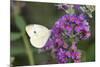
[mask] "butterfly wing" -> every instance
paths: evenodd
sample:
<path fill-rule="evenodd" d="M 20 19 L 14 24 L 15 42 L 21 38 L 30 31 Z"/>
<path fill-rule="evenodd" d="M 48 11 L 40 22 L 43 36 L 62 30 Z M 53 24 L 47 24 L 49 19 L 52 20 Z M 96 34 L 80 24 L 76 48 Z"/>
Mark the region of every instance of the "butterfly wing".
<path fill-rule="evenodd" d="M 33 46 L 37 48 L 41 48 L 44 47 L 51 34 L 51 31 L 47 28 L 44 26 L 35 24 L 33 25 L 29 25 L 26 27 L 26 31 L 30 38 L 30 41 Z"/>
<path fill-rule="evenodd" d="M 48 35 L 43 36 L 45 37 L 34 37 L 30 38 L 30 41 L 33 46 L 37 48 L 41 48 L 44 47 L 50 36 L 50 33 L 48 33 Z"/>

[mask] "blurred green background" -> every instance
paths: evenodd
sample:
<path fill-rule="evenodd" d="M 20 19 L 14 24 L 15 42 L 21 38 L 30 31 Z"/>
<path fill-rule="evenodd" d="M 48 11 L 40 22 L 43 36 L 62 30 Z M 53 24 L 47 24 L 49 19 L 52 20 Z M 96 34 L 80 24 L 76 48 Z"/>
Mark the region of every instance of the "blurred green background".
<path fill-rule="evenodd" d="M 37 65 L 42 64 L 55 64 L 56 62 L 52 57 L 49 52 L 41 53 L 36 52 L 39 50 L 36 48 L 32 47 L 29 41 L 29 37 L 27 35 L 25 31 L 25 26 L 29 24 L 40 24 L 45 26 L 49 28 L 50 29 L 54 25 L 55 21 L 57 21 L 58 18 L 65 14 L 65 12 L 61 10 L 58 10 L 55 3 L 49 3 L 33 2 L 17 2 L 13 1 L 15 2 L 11 2 L 11 31 L 10 40 L 11 38 L 10 43 L 11 43 L 10 47 L 11 47 L 10 51 L 11 61 L 11 65 L 31 65 L 33 64 Z M 83 56 L 82 61 L 85 62 L 95 61 L 95 12 L 92 13 L 93 17 L 88 20 L 89 22 L 92 35 L 88 40 L 82 41 L 79 42 L 78 47 L 80 49 L 83 51 Z"/>

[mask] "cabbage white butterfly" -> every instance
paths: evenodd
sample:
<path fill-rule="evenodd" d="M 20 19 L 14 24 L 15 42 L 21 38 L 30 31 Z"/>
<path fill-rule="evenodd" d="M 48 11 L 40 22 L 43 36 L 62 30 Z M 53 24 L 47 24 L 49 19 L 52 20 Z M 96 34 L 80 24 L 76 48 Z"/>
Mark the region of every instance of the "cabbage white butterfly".
<path fill-rule="evenodd" d="M 30 41 L 33 46 L 37 48 L 41 48 L 44 47 L 49 38 L 51 34 L 51 32 L 47 27 L 40 25 L 36 24 L 32 24 L 27 26 L 26 27 L 26 31 L 30 38 Z"/>

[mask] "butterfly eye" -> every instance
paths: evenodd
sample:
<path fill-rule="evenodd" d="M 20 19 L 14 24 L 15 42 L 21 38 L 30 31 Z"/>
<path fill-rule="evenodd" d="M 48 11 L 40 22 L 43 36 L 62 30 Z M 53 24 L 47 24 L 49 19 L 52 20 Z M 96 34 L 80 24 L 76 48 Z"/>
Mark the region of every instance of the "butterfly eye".
<path fill-rule="evenodd" d="M 36 34 L 36 31 L 34 31 L 32 32 Z"/>

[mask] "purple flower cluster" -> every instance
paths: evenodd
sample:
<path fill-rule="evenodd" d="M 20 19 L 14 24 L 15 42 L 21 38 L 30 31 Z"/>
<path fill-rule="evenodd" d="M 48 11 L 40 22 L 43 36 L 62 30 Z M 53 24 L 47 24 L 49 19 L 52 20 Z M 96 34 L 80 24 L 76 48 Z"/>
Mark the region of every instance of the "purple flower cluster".
<path fill-rule="evenodd" d="M 63 16 L 59 19 L 58 20 L 55 24 L 52 29 L 52 34 L 50 38 L 47 43 L 47 45 L 43 48 L 47 50 L 53 49 L 55 50 L 54 53 L 56 58 L 58 62 L 58 63 L 62 63 L 75 62 L 80 62 L 81 60 L 81 53 L 77 47 L 77 42 L 81 39 L 86 39 L 90 37 L 90 34 L 89 25 L 83 14 L 78 15 L 72 14 L 74 15 L 70 14 L 67 14 Z"/>
<path fill-rule="evenodd" d="M 75 38 L 77 35 L 78 39 L 85 39 L 89 38 L 91 34 L 90 33 L 89 27 L 90 28 L 88 23 L 87 20 L 86 20 L 84 15 L 83 14 L 77 15 L 72 15 L 68 14 L 63 16 L 56 22 L 56 23 L 53 29 L 53 31 L 52 31 L 55 37 L 57 36 L 61 37 L 59 36 L 62 36 L 62 31 L 64 35 L 65 33 L 65 36 L 67 36 L 71 38 L 71 37 Z"/>
<path fill-rule="evenodd" d="M 56 53 L 56 58 L 59 64 L 60 63 L 67 63 L 68 62 L 66 54 L 66 51 L 64 49 L 60 48 L 59 49 L 58 48 L 56 52 L 55 55 Z"/>
<path fill-rule="evenodd" d="M 84 11 L 82 8 L 81 10 L 82 6 L 83 5 L 73 5 L 61 3 L 62 4 L 58 4 L 57 6 L 59 10 L 64 10 L 65 11 L 71 8 L 75 9 L 73 10 L 78 10 L 78 11 L 83 13 Z"/>
<path fill-rule="evenodd" d="M 55 23 L 55 25 L 52 30 L 53 37 L 55 38 L 54 40 L 56 48 L 55 46 L 55 48 L 57 51 L 55 53 L 57 57 L 58 61 L 58 63 L 62 63 L 73 62 L 80 62 L 81 60 L 81 53 L 77 48 L 77 42 L 81 39 L 86 39 L 90 37 L 90 32 L 89 25 L 83 14 L 77 15 L 73 14 L 73 15 L 68 14 L 63 16 Z M 71 41 L 71 44 L 66 42 L 70 41 Z M 67 41 L 66 40 L 67 38 Z M 69 46 L 70 45 L 72 46 Z"/>
<path fill-rule="evenodd" d="M 46 46 L 43 48 L 46 50 L 55 50 L 54 53 L 55 56 L 58 63 L 64 63 L 75 62 L 79 62 L 81 61 L 81 57 L 82 53 L 81 52 L 77 47 L 78 41 L 80 40 L 84 40 L 89 38 L 91 34 L 90 32 L 90 28 L 89 24 L 87 20 L 87 18 L 84 14 L 83 12 L 78 14 L 73 13 L 75 14 L 71 13 L 72 14 L 66 14 L 57 20 L 54 26 L 53 25 L 51 36 L 48 41 Z M 65 11 L 69 9 L 70 8 L 77 9 L 75 10 L 80 10 L 80 5 L 74 5 L 76 6 L 64 4 L 60 4 L 59 6 L 58 4 L 58 8 L 63 10 Z"/>
<path fill-rule="evenodd" d="M 62 63 L 75 62 L 80 62 L 81 60 L 81 53 L 77 48 L 76 44 L 74 42 L 71 47 L 65 49 L 64 47 L 62 48 L 63 47 L 57 48 L 57 51 L 55 52 L 57 61 L 59 62 L 57 63 Z"/>

